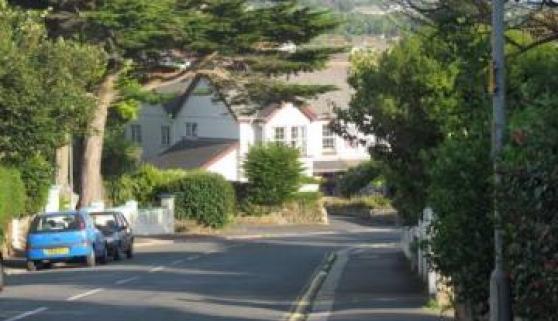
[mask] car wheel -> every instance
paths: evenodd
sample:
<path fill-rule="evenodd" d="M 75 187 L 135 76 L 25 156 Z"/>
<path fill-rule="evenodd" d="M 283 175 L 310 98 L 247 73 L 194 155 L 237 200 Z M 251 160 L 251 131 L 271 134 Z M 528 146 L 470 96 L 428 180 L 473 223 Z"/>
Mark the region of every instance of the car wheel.
<path fill-rule="evenodd" d="M 0 257 L 0 290 L 1 292 L 4 286 L 4 270 L 2 260 Z"/>
<path fill-rule="evenodd" d="M 89 267 L 94 267 L 96 264 L 96 259 L 95 250 L 96 249 L 92 248 L 89 255 L 86 258 L 86 265 Z"/>
<path fill-rule="evenodd" d="M 108 262 L 108 246 L 106 243 L 104 247 L 103 253 L 99 258 L 99 263 L 104 265 L 105 264 Z"/>
<path fill-rule="evenodd" d="M 116 261 L 118 261 L 122 259 L 123 258 L 122 247 L 121 249 L 121 244 L 119 243 L 120 244 L 116 244 L 114 248 L 113 259 Z"/>
<path fill-rule="evenodd" d="M 39 269 L 39 263 L 35 261 L 31 260 L 29 260 L 26 262 L 27 270 L 31 272 L 36 271 Z"/>
<path fill-rule="evenodd" d="M 131 243 L 130 243 L 129 247 L 126 253 L 127 258 L 129 259 L 133 258 L 134 254 L 133 246 L 133 242 Z"/>

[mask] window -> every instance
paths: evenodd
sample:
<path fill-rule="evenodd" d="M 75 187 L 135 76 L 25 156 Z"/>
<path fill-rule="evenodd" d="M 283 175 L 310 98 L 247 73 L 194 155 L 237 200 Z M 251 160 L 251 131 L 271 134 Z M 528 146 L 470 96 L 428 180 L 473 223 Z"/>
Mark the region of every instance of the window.
<path fill-rule="evenodd" d="M 187 122 L 186 125 L 186 137 L 198 137 L 198 133 L 197 128 L 198 130 L 198 125 L 197 123 Z"/>
<path fill-rule="evenodd" d="M 301 155 L 306 155 L 306 129 L 303 125 L 299 127 L 291 127 L 290 145 L 291 147 L 299 149 Z"/>
<path fill-rule="evenodd" d="M 140 143 L 142 142 L 142 137 L 141 126 L 136 124 L 137 125 L 131 125 L 131 138 L 133 142 Z"/>
<path fill-rule="evenodd" d="M 162 126 L 161 129 L 161 143 L 163 146 L 167 146 L 170 145 L 170 127 L 168 126 Z"/>
<path fill-rule="evenodd" d="M 285 128 L 283 127 L 278 127 L 274 128 L 274 141 L 276 142 L 285 143 L 286 137 Z"/>
<path fill-rule="evenodd" d="M 336 151 L 336 139 L 335 135 L 333 131 L 330 127 L 329 125 L 323 125 L 322 130 L 322 146 L 324 153 L 335 153 Z"/>

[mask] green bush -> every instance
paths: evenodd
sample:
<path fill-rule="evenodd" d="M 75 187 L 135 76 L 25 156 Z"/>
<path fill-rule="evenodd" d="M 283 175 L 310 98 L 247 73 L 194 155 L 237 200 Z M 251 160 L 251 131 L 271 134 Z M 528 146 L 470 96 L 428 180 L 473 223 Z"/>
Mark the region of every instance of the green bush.
<path fill-rule="evenodd" d="M 148 206 L 153 205 L 157 200 L 157 194 L 161 190 L 178 180 L 186 176 L 187 172 L 180 170 L 160 170 L 150 165 L 143 165 L 138 170 L 131 174 L 126 174 L 115 180 L 108 181 L 105 185 L 106 189 L 107 197 L 112 204 L 120 204 L 130 200 L 136 200 L 142 206 Z"/>
<path fill-rule="evenodd" d="M 27 196 L 26 209 L 26 213 L 36 213 L 42 211 L 47 201 L 49 188 L 52 184 L 54 173 L 54 168 L 52 164 L 41 156 L 33 156 L 16 165 L 21 174 L 21 178 L 25 187 Z"/>
<path fill-rule="evenodd" d="M 511 123 L 512 142 L 506 152 L 505 174 L 500 195 L 503 216 L 507 234 L 506 250 L 508 266 L 513 282 L 515 315 L 525 320 L 543 320 L 554 321 L 558 320 L 558 217 L 557 213 L 558 203 L 558 111 L 556 107 L 557 95 L 553 102 L 543 95 L 537 103 L 510 117 Z M 554 56 L 555 66 L 558 66 L 558 60 Z M 538 65 L 532 62 L 531 67 Z"/>
<path fill-rule="evenodd" d="M 3 228 L 9 219 L 12 217 L 21 215 L 25 213 L 26 201 L 26 193 L 24 185 L 19 172 L 17 170 L 10 168 L 0 167 L 0 243 L 1 243 L 3 232 Z"/>
<path fill-rule="evenodd" d="M 375 180 L 381 175 L 381 170 L 379 165 L 374 161 L 368 161 L 348 170 L 341 178 L 338 183 L 339 192 L 345 197 L 349 197 L 355 195 L 364 188 L 370 184 Z"/>
<path fill-rule="evenodd" d="M 220 175 L 211 173 L 201 172 L 193 172 L 161 189 L 161 192 L 166 192 L 176 194 L 176 217 L 179 219 L 194 219 L 199 223 L 209 227 L 220 228 L 224 226 L 230 221 L 236 210 L 236 201 L 235 192 L 233 186 Z"/>
<path fill-rule="evenodd" d="M 251 148 L 247 156 L 244 166 L 245 174 L 249 181 L 248 194 L 248 200 L 257 205 L 263 205 L 268 206 L 281 205 L 291 198 L 298 190 L 301 184 L 303 169 L 302 165 L 299 161 L 299 151 L 283 144 L 267 144 L 265 145 L 258 145 Z"/>

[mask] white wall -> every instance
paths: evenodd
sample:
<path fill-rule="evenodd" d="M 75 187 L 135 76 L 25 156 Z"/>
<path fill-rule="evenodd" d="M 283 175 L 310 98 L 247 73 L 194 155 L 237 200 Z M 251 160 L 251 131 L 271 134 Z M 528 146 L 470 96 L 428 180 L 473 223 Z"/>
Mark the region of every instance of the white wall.
<path fill-rule="evenodd" d="M 186 132 L 186 122 L 193 122 L 198 124 L 198 137 L 213 138 L 220 138 L 239 139 L 239 131 L 238 124 L 233 116 L 227 107 L 223 102 L 215 100 L 214 96 L 210 94 L 196 95 L 196 91 L 205 91 L 212 88 L 207 80 L 201 79 L 181 110 L 173 121 L 173 131 L 175 142 L 183 138 Z"/>
<path fill-rule="evenodd" d="M 171 120 L 165 110 L 161 105 L 149 105 L 146 104 L 142 105 L 138 119 L 130 124 L 127 131 L 126 137 L 131 140 L 131 133 L 130 126 L 136 124 L 141 126 L 142 140 L 141 146 L 143 151 L 142 156 L 143 159 L 147 159 L 156 156 L 169 147 L 161 144 L 161 127 L 166 125 L 171 126 Z M 171 141 L 173 138 L 171 132 Z"/>
<path fill-rule="evenodd" d="M 330 120 L 320 120 L 313 122 L 311 126 L 312 130 L 311 140 L 308 142 L 312 149 L 312 154 L 316 161 L 352 160 L 366 160 L 370 158 L 367 147 L 361 144 L 352 144 L 339 136 L 336 136 L 336 149 L 335 153 L 324 153 L 322 139 L 322 128 L 329 124 Z M 372 142 L 372 138 L 367 138 L 371 144 Z"/>
<path fill-rule="evenodd" d="M 205 169 L 211 172 L 220 174 L 230 181 L 238 181 L 238 175 L 239 171 L 238 166 L 239 166 L 238 157 L 238 148 L 235 148 L 227 153 L 224 157 L 222 157 L 217 161 Z"/>

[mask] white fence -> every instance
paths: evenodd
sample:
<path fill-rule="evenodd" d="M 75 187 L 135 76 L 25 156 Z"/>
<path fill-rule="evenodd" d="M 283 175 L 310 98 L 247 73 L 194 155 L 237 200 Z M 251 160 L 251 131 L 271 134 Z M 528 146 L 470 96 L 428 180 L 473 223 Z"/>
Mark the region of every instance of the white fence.
<path fill-rule="evenodd" d="M 134 201 L 130 201 L 120 207 L 109 209 L 123 213 L 130 224 L 135 235 L 147 236 L 152 235 L 173 234 L 175 230 L 174 209 L 174 198 L 163 198 L 161 202 L 162 207 L 158 208 L 140 209 L 138 207 L 138 203 Z"/>
<path fill-rule="evenodd" d="M 431 266 L 427 258 L 429 250 L 428 246 L 424 246 L 425 242 L 430 239 L 429 228 L 434 218 L 434 215 L 432 209 L 428 208 L 424 210 L 422 217 L 419 221 L 417 226 L 405 227 L 403 230 L 401 241 L 401 247 L 406 256 L 410 261 L 412 267 L 428 286 L 428 292 L 430 296 L 435 297 L 438 295 L 438 289 L 443 286 L 440 281 L 441 279 Z"/>

